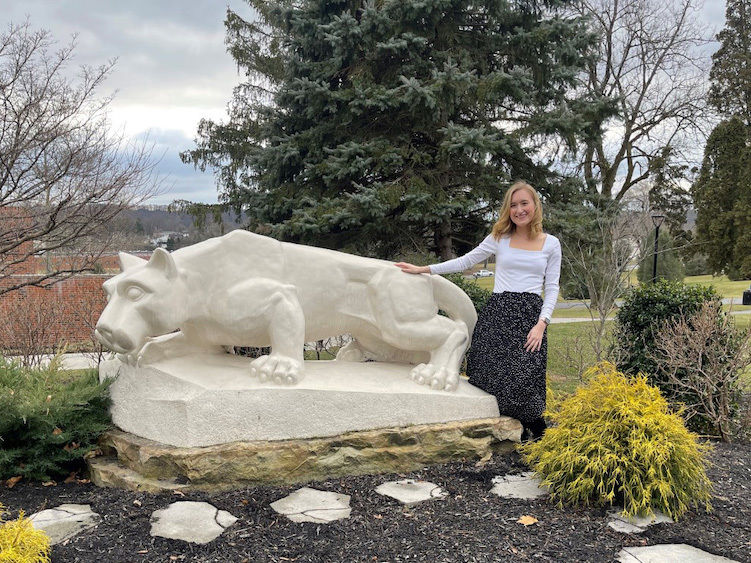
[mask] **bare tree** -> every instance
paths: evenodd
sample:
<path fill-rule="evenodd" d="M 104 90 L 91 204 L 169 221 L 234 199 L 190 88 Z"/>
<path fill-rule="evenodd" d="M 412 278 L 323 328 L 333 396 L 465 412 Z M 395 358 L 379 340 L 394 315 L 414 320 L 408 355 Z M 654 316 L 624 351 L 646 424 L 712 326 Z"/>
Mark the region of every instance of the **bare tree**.
<path fill-rule="evenodd" d="M 108 224 L 124 209 L 142 202 L 158 192 L 158 184 L 154 179 L 151 149 L 147 144 L 128 144 L 122 135 L 114 135 L 106 117 L 111 98 L 97 96 L 97 90 L 113 68 L 114 60 L 95 68 L 82 66 L 74 78 L 71 66 L 76 39 L 59 49 L 47 31 L 33 30 L 28 21 L 20 25 L 10 25 L 0 37 L 0 295 L 27 285 L 43 286 L 90 268 L 108 245 Z M 29 266 L 35 255 L 52 255 L 57 251 L 78 254 L 75 260 L 48 260 L 45 272 Z"/>
<path fill-rule="evenodd" d="M 581 0 L 577 8 L 590 19 L 593 28 L 600 38 L 599 56 L 591 62 L 586 78 L 588 89 L 594 94 L 616 100 L 618 108 L 617 115 L 601 124 L 605 133 L 602 138 L 588 143 L 581 159 L 583 174 L 590 191 L 598 190 L 607 197 L 623 198 L 630 189 L 653 174 L 654 163 L 664 156 L 666 147 L 671 147 L 669 154 L 677 160 L 692 162 L 701 156 L 689 153 L 695 147 L 697 138 L 706 134 L 711 122 L 705 100 L 707 87 L 708 57 L 699 49 L 711 40 L 711 31 L 699 23 L 697 17 L 699 0 Z"/>
<path fill-rule="evenodd" d="M 53 295 L 46 295 L 22 290 L 13 299 L 0 301 L 0 352 L 4 355 L 15 356 L 20 364 L 26 367 L 39 367 L 46 357 L 59 351 L 62 343 L 59 327 L 59 320 L 64 310 L 63 303 Z M 51 291 L 37 289 L 33 292 Z"/>
<path fill-rule="evenodd" d="M 711 424 L 722 440 L 730 442 L 738 414 L 734 411 L 740 403 L 743 392 L 743 377 L 751 362 L 751 331 L 736 329 L 730 314 L 721 314 L 719 302 L 708 302 L 691 318 L 680 317 L 676 320 L 666 322 L 661 328 L 655 341 L 657 349 L 652 356 L 659 363 L 660 369 L 667 379 L 667 385 L 671 392 L 671 399 L 679 401 L 685 405 L 685 415 L 687 420 L 698 415 Z"/>
<path fill-rule="evenodd" d="M 607 319 L 614 312 L 618 299 L 628 290 L 630 273 L 638 261 L 641 244 L 650 227 L 648 214 L 639 200 L 612 203 L 611 208 L 597 212 L 590 211 L 594 224 L 587 239 L 580 239 L 570 242 L 564 241 L 564 260 L 569 271 L 580 286 L 586 287 L 589 300 L 583 300 L 592 321 L 589 342 L 598 362 L 604 359 L 608 347 L 606 339 Z"/>

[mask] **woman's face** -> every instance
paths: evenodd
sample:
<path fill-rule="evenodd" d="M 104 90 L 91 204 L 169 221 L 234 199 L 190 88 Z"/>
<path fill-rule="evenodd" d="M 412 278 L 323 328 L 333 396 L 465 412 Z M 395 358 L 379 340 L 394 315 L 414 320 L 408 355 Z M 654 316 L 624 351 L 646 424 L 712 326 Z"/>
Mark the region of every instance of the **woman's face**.
<path fill-rule="evenodd" d="M 528 190 L 522 188 L 514 192 L 511 199 L 510 210 L 510 220 L 518 227 L 529 225 L 533 218 L 535 210 L 534 201 Z"/>

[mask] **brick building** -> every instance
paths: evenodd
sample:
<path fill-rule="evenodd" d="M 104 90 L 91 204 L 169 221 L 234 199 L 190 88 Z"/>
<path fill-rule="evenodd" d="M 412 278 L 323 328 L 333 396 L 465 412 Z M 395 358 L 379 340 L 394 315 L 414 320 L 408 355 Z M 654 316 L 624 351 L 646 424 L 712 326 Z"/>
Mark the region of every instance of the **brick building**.
<path fill-rule="evenodd" d="M 116 253 L 101 256 L 97 263 L 97 270 L 104 272 L 100 274 L 78 274 L 72 277 L 57 281 L 46 287 L 27 286 L 0 296 L 0 350 L 19 352 L 32 348 L 54 350 L 65 344 L 74 349 L 90 348 L 93 343 L 93 329 L 106 303 L 101 284 L 119 272 L 119 261 Z M 49 265 L 64 264 L 67 259 L 64 255 L 53 256 L 49 259 L 32 254 L 27 260 L 13 267 L 13 273 L 0 278 L 0 286 L 7 287 L 46 271 Z M 138 252 L 138 256 L 148 258 L 151 254 Z"/>

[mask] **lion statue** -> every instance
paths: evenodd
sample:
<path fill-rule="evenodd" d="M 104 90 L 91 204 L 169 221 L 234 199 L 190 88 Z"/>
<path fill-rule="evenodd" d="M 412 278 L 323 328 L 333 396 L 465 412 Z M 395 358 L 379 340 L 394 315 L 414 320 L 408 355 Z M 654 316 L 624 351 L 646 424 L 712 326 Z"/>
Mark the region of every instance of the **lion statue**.
<path fill-rule="evenodd" d="M 249 374 L 268 384 L 293 385 L 303 378 L 303 343 L 349 333 L 354 339 L 339 350 L 336 360 L 400 362 L 415 364 L 409 375 L 415 382 L 448 391 L 456 390 L 462 357 L 469 344 L 477 318 L 471 299 L 458 287 L 440 276 L 405 274 L 392 263 L 309 246 L 287 243 L 238 229 L 226 235 L 171 252 L 157 248 L 148 261 L 125 253 L 120 254 L 121 273 L 103 283 L 108 302 L 96 326 L 96 337 L 122 361 L 136 365 L 149 364 L 170 356 L 242 346 L 271 347 L 271 353 L 250 361 Z"/>

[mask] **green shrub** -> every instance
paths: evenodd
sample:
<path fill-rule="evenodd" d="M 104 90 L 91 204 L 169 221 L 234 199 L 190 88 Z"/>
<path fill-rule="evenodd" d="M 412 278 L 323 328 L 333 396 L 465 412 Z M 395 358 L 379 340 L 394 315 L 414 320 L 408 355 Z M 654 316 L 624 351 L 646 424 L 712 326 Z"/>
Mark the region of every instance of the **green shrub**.
<path fill-rule="evenodd" d="M 553 424 L 539 441 L 526 444 L 520 447 L 525 459 L 550 489 L 551 498 L 562 504 L 622 505 L 624 515 L 652 515 L 656 509 L 677 519 L 692 506 L 705 505 L 708 511 L 711 486 L 706 474 L 708 446 L 698 442 L 696 435 L 687 430 L 680 416 L 670 412 L 667 402 L 656 388 L 648 385 L 644 376 L 629 378 L 618 372 L 612 364 L 604 362 L 587 371 L 589 382 L 559 404 L 556 409 L 545 412 Z"/>
<path fill-rule="evenodd" d="M 639 286 L 630 290 L 616 316 L 614 335 L 617 364 L 620 370 L 630 375 L 645 374 L 650 384 L 657 386 L 666 398 L 673 403 L 696 404 L 701 402 L 701 397 L 687 387 L 677 394 L 674 380 L 687 379 L 687 374 L 680 371 L 666 371 L 660 363 L 657 346 L 661 331 L 667 323 L 689 318 L 699 312 L 705 303 L 713 303 L 719 316 L 724 315 L 720 307 L 721 297 L 712 287 L 702 287 L 677 281 L 659 280 L 655 283 Z M 688 420 L 689 428 L 700 433 L 712 431 L 704 417 L 696 416 Z"/>
<path fill-rule="evenodd" d="M 667 231 L 664 229 L 660 231 L 658 242 L 657 279 L 682 280 L 685 275 L 685 269 L 678 253 L 675 249 L 675 243 L 673 239 Z M 652 277 L 654 265 L 654 230 L 643 243 L 640 255 L 643 256 L 637 271 L 637 277 L 640 283 L 645 284 L 652 281 Z"/>
<path fill-rule="evenodd" d="M 20 512 L 19 516 L 16 520 L 6 521 L 3 514 L 4 508 L 0 503 L 0 563 L 48 563 L 50 559 L 50 539 L 43 531 L 35 529 L 29 519 L 25 518 L 23 511 Z"/>
<path fill-rule="evenodd" d="M 619 369 L 625 373 L 633 375 L 644 372 L 650 379 L 650 383 L 660 386 L 658 367 L 654 359 L 655 339 L 665 321 L 693 315 L 707 302 L 720 302 L 720 295 L 711 287 L 702 287 L 677 281 L 658 280 L 655 284 L 646 284 L 630 289 L 626 295 L 623 304 L 616 315 L 614 333 L 617 363 Z"/>
<path fill-rule="evenodd" d="M 704 433 L 710 432 L 728 442 L 735 436 L 742 437 L 742 430 L 744 377 L 751 362 L 751 332 L 736 327 L 733 317 L 722 312 L 720 303 L 715 301 L 705 303 L 693 315 L 663 322 L 655 341 L 657 351 L 653 358 L 657 362 L 659 379 L 666 384 L 663 393 L 668 400 L 685 405 L 684 416 L 689 426 Z"/>
<path fill-rule="evenodd" d="M 26 369 L 0 356 L 0 480 L 20 475 L 28 479 L 46 480 L 67 475 L 71 472 L 82 468 L 84 457 L 96 448 L 97 437 L 111 426 L 108 410 L 108 384 L 99 384 L 96 369 L 79 372 L 63 372 L 55 360 L 47 368 Z"/>
<path fill-rule="evenodd" d="M 472 280 L 467 279 L 462 275 L 457 273 L 444 275 L 444 277 L 462 289 L 471 299 L 478 314 L 485 305 L 491 296 L 492 292 L 479 286 Z"/>

